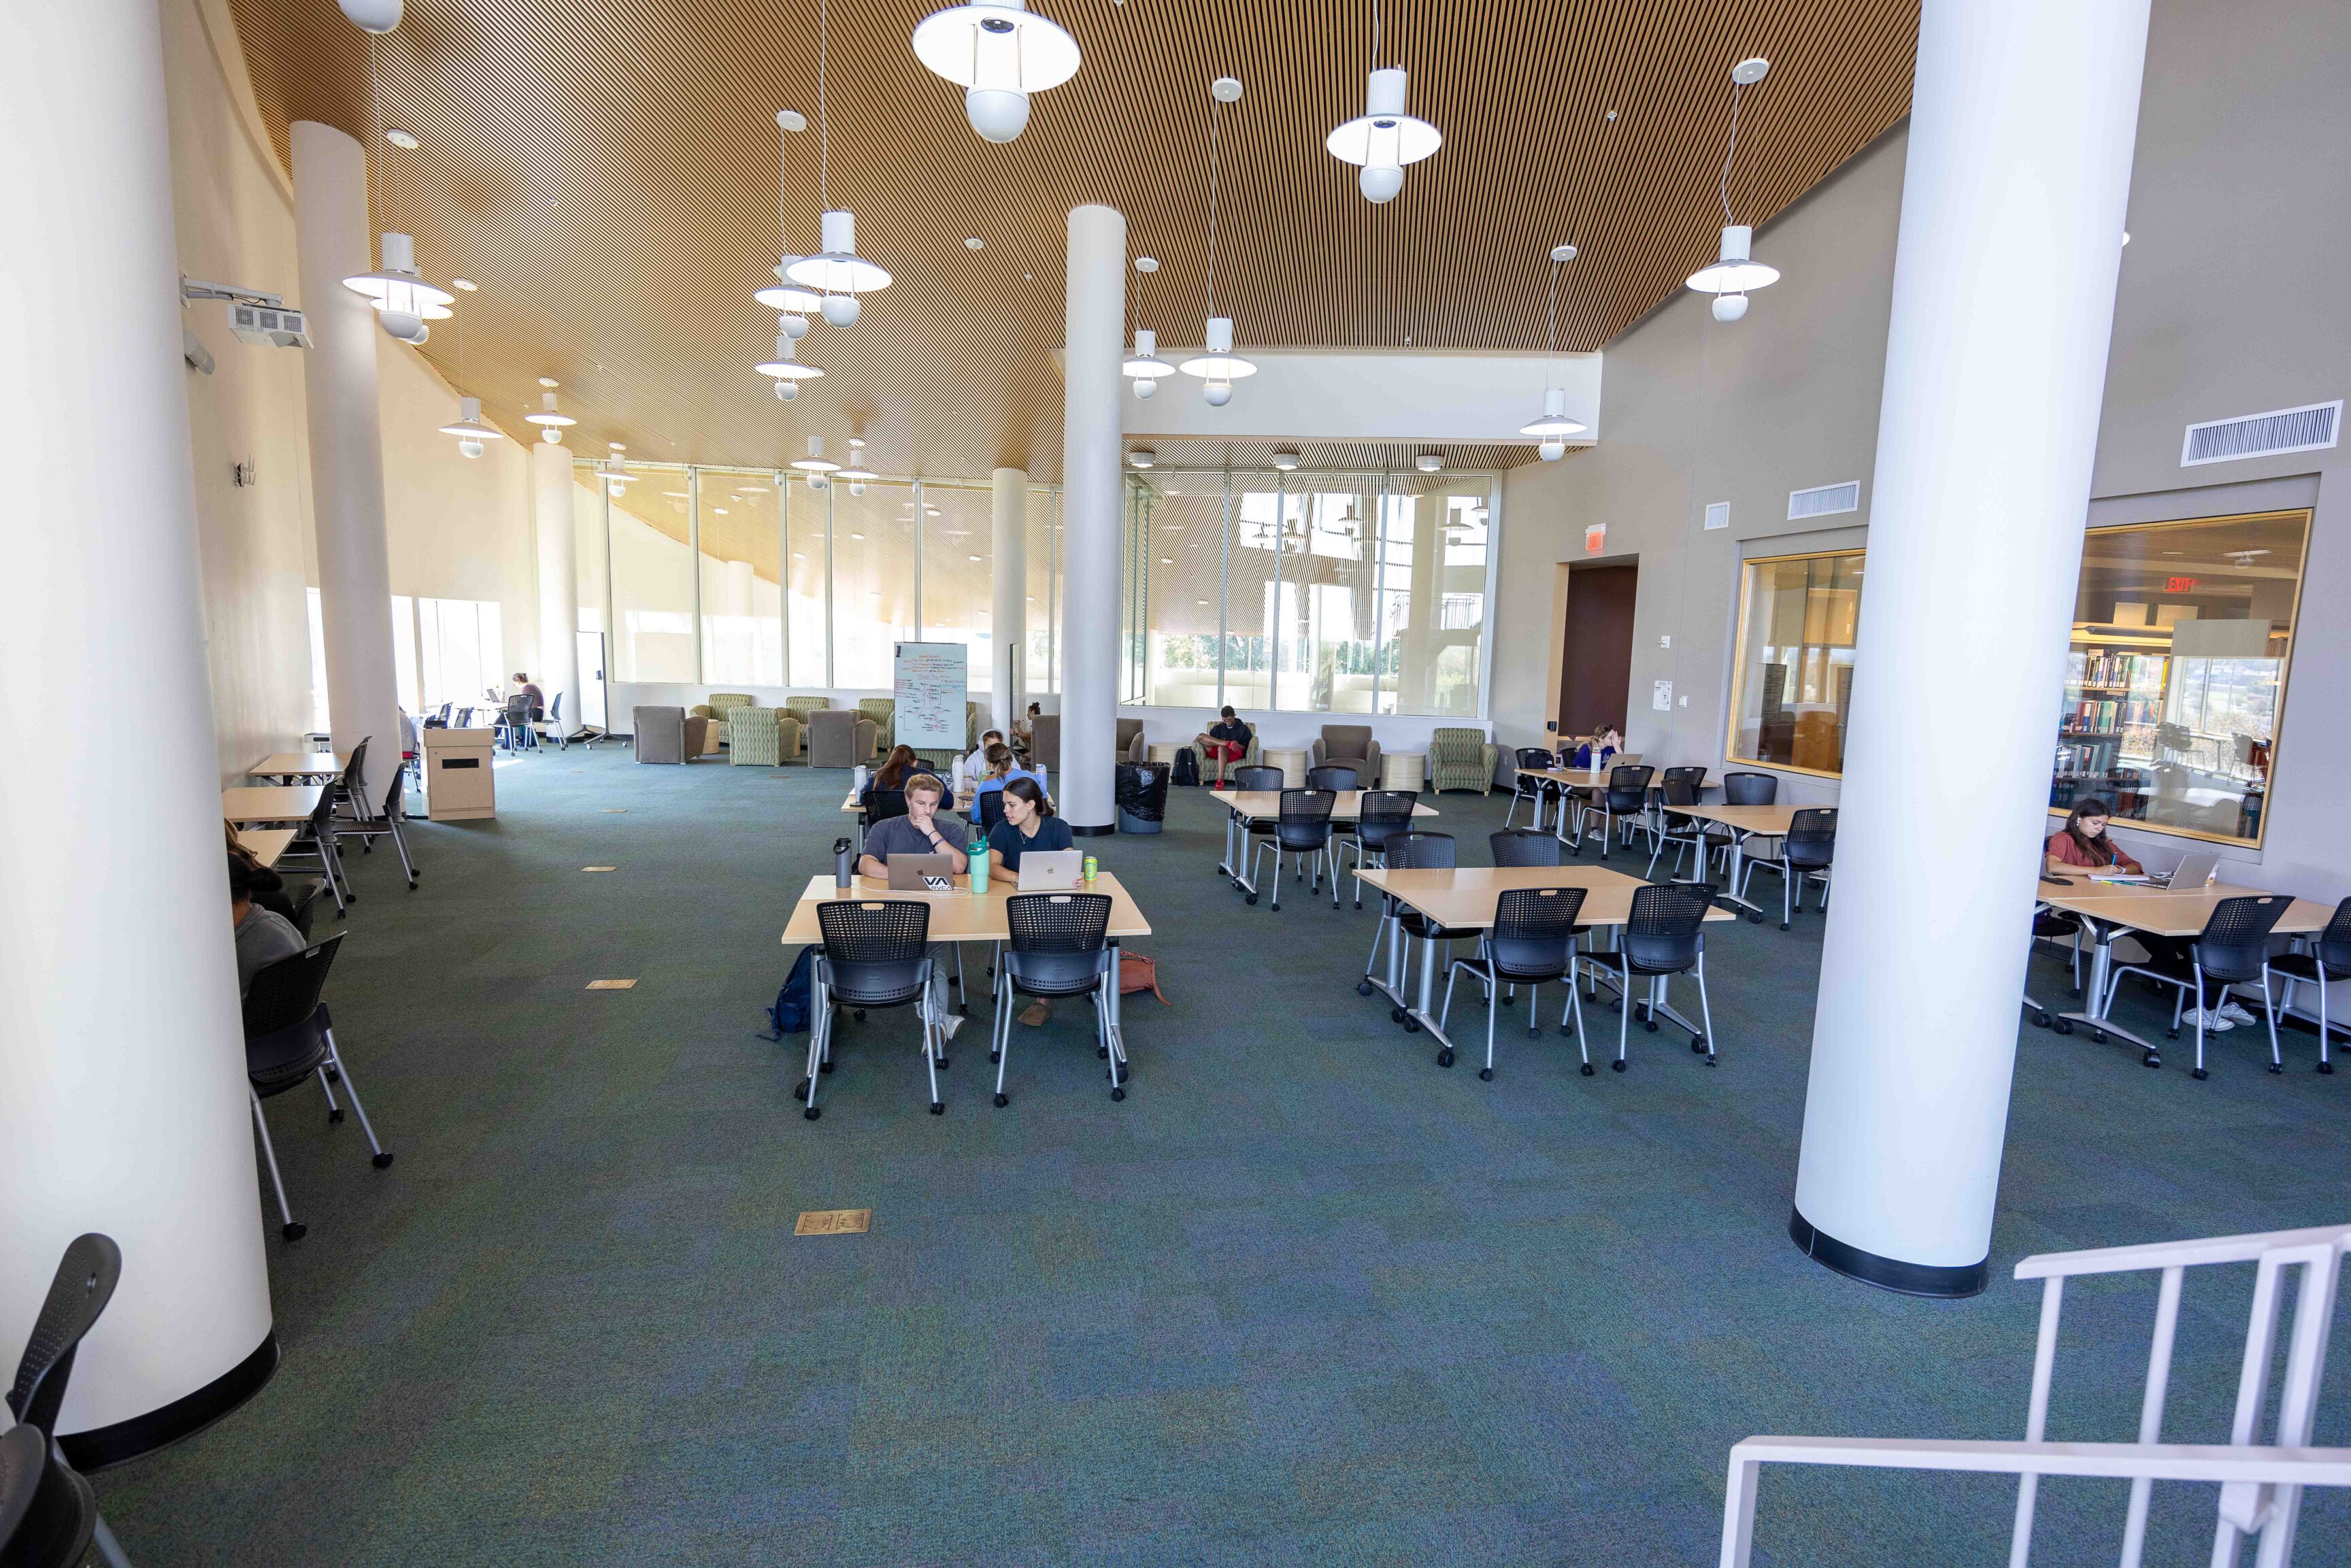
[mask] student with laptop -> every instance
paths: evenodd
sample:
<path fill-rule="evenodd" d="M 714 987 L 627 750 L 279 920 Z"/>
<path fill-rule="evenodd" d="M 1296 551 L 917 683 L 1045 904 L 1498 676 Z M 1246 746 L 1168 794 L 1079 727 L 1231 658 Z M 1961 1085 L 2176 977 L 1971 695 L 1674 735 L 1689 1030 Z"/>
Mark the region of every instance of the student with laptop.
<path fill-rule="evenodd" d="M 936 777 L 925 771 L 907 775 L 903 786 L 907 809 L 904 816 L 887 818 L 868 827 L 859 869 L 862 875 L 879 880 L 888 877 L 890 858 L 894 855 L 952 856 L 949 871 L 959 873 L 967 869 L 967 858 L 960 844 L 961 828 L 950 820 L 939 817 L 946 789 Z"/>
<path fill-rule="evenodd" d="M 1012 886 L 1069 888 L 1077 885 L 1070 862 L 1080 858 L 1074 850 L 1074 837 L 1066 822 L 1055 816 L 1044 790 L 1031 779 L 1019 776 L 1003 784 L 1004 819 L 989 835 L 990 876 L 1004 875 Z M 1032 1027 L 1043 1024 L 1050 1016 L 1050 1003 L 1039 998 L 1019 1015 L 1019 1022 Z M 1026 884 L 1021 875 L 1024 859 L 1031 862 Z"/>
<path fill-rule="evenodd" d="M 2143 865 L 2118 847 L 2107 834 L 2111 812 L 2105 800 L 2092 796 L 2076 803 L 2063 828 L 2049 837 L 2044 847 L 2048 869 L 2081 868 L 2113 871 L 2134 878 L 2146 875 Z M 2127 938 L 2147 950 L 2152 961 L 2180 972 L 2193 966 L 2192 938 L 2178 937 L 2133 929 Z M 2226 1031 L 2256 1019 L 2222 988 L 2219 1005 L 2206 1009 L 2202 1021 L 2207 1030 Z M 2206 857 L 2191 857 L 2181 865 L 2189 875 L 2183 880 L 2176 872 L 2167 884 L 2179 893 L 2200 889 L 2210 880 L 2216 863 Z"/>

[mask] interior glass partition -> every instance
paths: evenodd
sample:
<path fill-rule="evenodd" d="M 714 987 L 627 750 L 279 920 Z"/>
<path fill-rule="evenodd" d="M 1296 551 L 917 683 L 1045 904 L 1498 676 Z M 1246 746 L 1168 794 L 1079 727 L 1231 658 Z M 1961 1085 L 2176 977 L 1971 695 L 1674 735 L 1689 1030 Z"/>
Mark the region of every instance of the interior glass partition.
<path fill-rule="evenodd" d="M 781 609 L 782 539 L 776 486 L 771 474 L 703 468 L 696 470 L 695 497 L 698 553 L 702 679 L 705 683 L 778 685 L 784 682 Z"/>
<path fill-rule="evenodd" d="M 1864 571 L 1863 552 L 1843 551 L 1752 559 L 1743 569 L 1728 758 L 1831 776 L 1839 774 L 1853 682 L 1855 643 Z"/>

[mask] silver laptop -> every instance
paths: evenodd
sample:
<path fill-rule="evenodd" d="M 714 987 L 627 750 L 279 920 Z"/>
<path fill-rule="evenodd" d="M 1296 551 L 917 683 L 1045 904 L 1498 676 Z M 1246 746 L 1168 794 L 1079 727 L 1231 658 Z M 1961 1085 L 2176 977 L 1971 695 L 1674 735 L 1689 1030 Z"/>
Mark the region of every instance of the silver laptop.
<path fill-rule="evenodd" d="M 2215 879 L 2218 864 L 2218 856 L 2210 853 L 2190 853 L 2185 855 L 2170 873 L 2162 879 L 2165 886 L 2171 891 L 2191 891 L 2203 889 Z"/>
<path fill-rule="evenodd" d="M 945 853 L 892 853 L 886 861 L 887 884 L 891 891 L 942 893 L 952 892 L 955 888 L 954 875 L 962 857 Z"/>
<path fill-rule="evenodd" d="M 1026 852 L 1021 855 L 1018 873 L 1019 888 L 1021 893 L 1074 889 L 1080 886 L 1083 857 L 1081 852 L 1073 850 L 1053 852 Z"/>

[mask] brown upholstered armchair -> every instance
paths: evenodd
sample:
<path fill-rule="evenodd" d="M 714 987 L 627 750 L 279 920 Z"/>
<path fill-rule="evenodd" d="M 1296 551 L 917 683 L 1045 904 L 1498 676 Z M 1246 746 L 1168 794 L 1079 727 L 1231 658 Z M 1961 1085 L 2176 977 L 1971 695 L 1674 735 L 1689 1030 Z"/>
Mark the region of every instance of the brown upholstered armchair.
<path fill-rule="evenodd" d="M 808 765 L 811 768 L 852 768 L 872 759 L 878 727 L 873 721 L 852 710 L 826 708 L 810 712 L 808 737 Z"/>
<path fill-rule="evenodd" d="M 1116 762 L 1139 764 L 1148 761 L 1148 745 L 1142 720 L 1123 717 L 1116 720 Z"/>
<path fill-rule="evenodd" d="M 1379 789 L 1383 752 L 1369 726 L 1325 725 L 1311 748 L 1311 767 L 1337 766 L 1355 769 L 1360 788 Z"/>

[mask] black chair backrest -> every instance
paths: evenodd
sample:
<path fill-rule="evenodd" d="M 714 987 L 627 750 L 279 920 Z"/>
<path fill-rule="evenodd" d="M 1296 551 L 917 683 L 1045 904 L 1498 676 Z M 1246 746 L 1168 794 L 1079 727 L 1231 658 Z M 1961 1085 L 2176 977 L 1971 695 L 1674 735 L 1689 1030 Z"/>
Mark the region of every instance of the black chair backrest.
<path fill-rule="evenodd" d="M 382 810 L 382 817 L 388 821 L 404 819 L 404 789 L 407 765 L 404 760 L 401 766 L 394 768 L 387 789 Z"/>
<path fill-rule="evenodd" d="M 28 1424 L 19 1424 L 0 1436 L 0 1551 L 5 1551 L 30 1514 L 47 1468 L 47 1452 L 41 1429 Z"/>
<path fill-rule="evenodd" d="M 2274 925 L 2291 905 L 2292 898 L 2282 894 L 2229 897 L 2219 901 L 2192 946 L 2196 962 L 2209 978 L 2232 981 L 2259 978 L 2266 960 L 2268 941 Z"/>
<path fill-rule="evenodd" d="M 1329 840 L 1332 812 L 1335 805 L 1336 794 L 1328 789 L 1283 789 L 1280 801 L 1280 813 L 1276 827 L 1277 841 L 1284 850 L 1311 850 L 1322 847 Z"/>
<path fill-rule="evenodd" d="M 1828 866 L 1832 861 L 1836 830 L 1837 810 L 1834 808 L 1806 808 L 1792 813 L 1790 831 L 1783 842 L 1782 854 L 1789 866 L 1813 870 Z"/>
<path fill-rule="evenodd" d="M 1390 869 L 1452 869 L 1458 866 L 1456 841 L 1452 835 L 1436 832 L 1412 831 L 1390 837 L 1386 846 L 1386 859 Z"/>
<path fill-rule="evenodd" d="M 1284 788 L 1286 781 L 1280 768 L 1258 766 L 1233 768 L 1228 775 L 1234 789 L 1245 791 L 1279 791 Z"/>
<path fill-rule="evenodd" d="M 1611 812 L 1621 813 L 1639 811 L 1646 806 L 1647 790 L 1656 770 L 1647 765 L 1624 765 L 1612 768 L 1604 793 L 1606 806 Z"/>
<path fill-rule="evenodd" d="M 1552 753 L 1541 747 L 1520 747 L 1516 749 L 1515 758 L 1517 768 L 1523 770 L 1541 771 L 1552 766 L 1555 759 Z"/>
<path fill-rule="evenodd" d="M 1108 950 L 1106 932 L 1113 901 L 1106 894 L 1046 893 L 1015 895 L 1007 901 L 1009 945 L 1008 965 L 1025 986 L 1061 988 L 1069 992 L 1089 989 L 1103 967 L 1102 955 Z"/>
<path fill-rule="evenodd" d="M 553 695 L 548 713 L 548 722 L 559 727 L 561 720 L 564 692 L 559 690 Z"/>
<path fill-rule="evenodd" d="M 1683 766 L 1665 768 L 1661 782 L 1667 785 L 1679 781 L 1687 783 L 1694 793 L 1703 784 L 1708 769 L 1703 766 Z"/>
<path fill-rule="evenodd" d="M 984 831 L 991 832 L 1004 819 L 1004 790 L 998 789 L 980 794 L 977 798 L 981 827 Z"/>
<path fill-rule="evenodd" d="M 2351 969 L 2351 897 L 2346 897 L 2338 905 L 2328 924 L 2315 942 L 2315 953 L 2320 962 L 2338 976 Z"/>
<path fill-rule="evenodd" d="M 1493 864 L 1498 867 L 1556 867 L 1562 863 L 1561 843 L 1555 835 L 1529 830 L 1499 831 L 1489 835 L 1489 845 Z"/>
<path fill-rule="evenodd" d="M 1501 979 L 1541 982 L 1564 975 L 1570 967 L 1577 918 L 1587 890 L 1580 887 L 1507 889 L 1500 894 L 1494 923 L 1487 939 L 1487 952 Z"/>
<path fill-rule="evenodd" d="M 1532 798 L 1541 794 L 1550 782 L 1541 777 L 1541 771 L 1553 766 L 1556 760 L 1552 754 L 1541 748 L 1521 747 L 1515 750 L 1516 776 L 1514 781 L 1518 794 L 1522 798 Z"/>
<path fill-rule="evenodd" d="M 1733 805 L 1768 805 L 1776 803 L 1777 776 L 1760 772 L 1745 771 L 1725 774 L 1723 784 L 1726 803 Z"/>
<path fill-rule="evenodd" d="M 1685 771 L 1681 769 L 1669 770 L 1660 787 L 1664 803 L 1669 807 L 1688 807 L 1698 804 L 1696 789 L 1692 782 L 1685 778 L 1677 778 L 1673 775 Z"/>
<path fill-rule="evenodd" d="M 68 1245 L 59 1263 L 20 1361 L 5 1402 L 17 1419 L 38 1430 L 44 1441 L 54 1437 L 57 1414 L 64 1399 L 77 1347 L 102 1314 L 119 1281 L 122 1259 L 116 1242 L 102 1234 L 86 1233 Z"/>
<path fill-rule="evenodd" d="M 337 949 L 347 933 L 337 932 L 302 952 L 267 965 L 255 973 L 243 1002 L 244 1029 L 248 1043 L 304 1023 L 317 1012 Z"/>
<path fill-rule="evenodd" d="M 1308 789 L 1334 791 L 1351 791 L 1359 788 L 1357 770 L 1350 767 L 1328 764 L 1309 769 L 1305 776 Z"/>
<path fill-rule="evenodd" d="M 353 749 L 344 771 L 332 787 L 326 791 L 327 795 L 339 800 L 347 799 L 359 800 L 363 814 L 364 800 L 357 791 L 364 784 L 366 763 L 371 736 L 362 738 Z"/>
<path fill-rule="evenodd" d="M 319 800 L 299 836 L 322 844 L 334 835 L 333 821 L 341 786 L 338 785 L 321 789 Z"/>
<path fill-rule="evenodd" d="M 1705 883 L 1646 884 L 1635 891 L 1628 921 L 1622 932 L 1621 949 L 1635 969 L 1645 972 L 1678 972 L 1692 967 L 1702 946 L 1701 925 L 1719 889 Z"/>
<path fill-rule="evenodd" d="M 854 1005 L 891 1005 L 911 999 L 922 989 L 922 965 L 926 954 L 930 910 L 926 904 L 910 899 L 827 901 L 819 904 L 820 927 L 830 987 L 837 1000 Z"/>
<path fill-rule="evenodd" d="M 893 818 L 905 816 L 907 812 L 904 790 L 871 788 L 866 794 L 864 804 L 869 826 Z"/>
<path fill-rule="evenodd" d="M 1417 791 L 1367 790 L 1360 800 L 1355 832 L 1360 842 L 1368 849 L 1384 852 L 1395 838 L 1409 831 L 1417 803 Z"/>
<path fill-rule="evenodd" d="M 308 942 L 318 903 L 325 894 L 326 884 L 322 879 L 307 878 L 298 892 L 289 898 L 289 921 Z"/>

